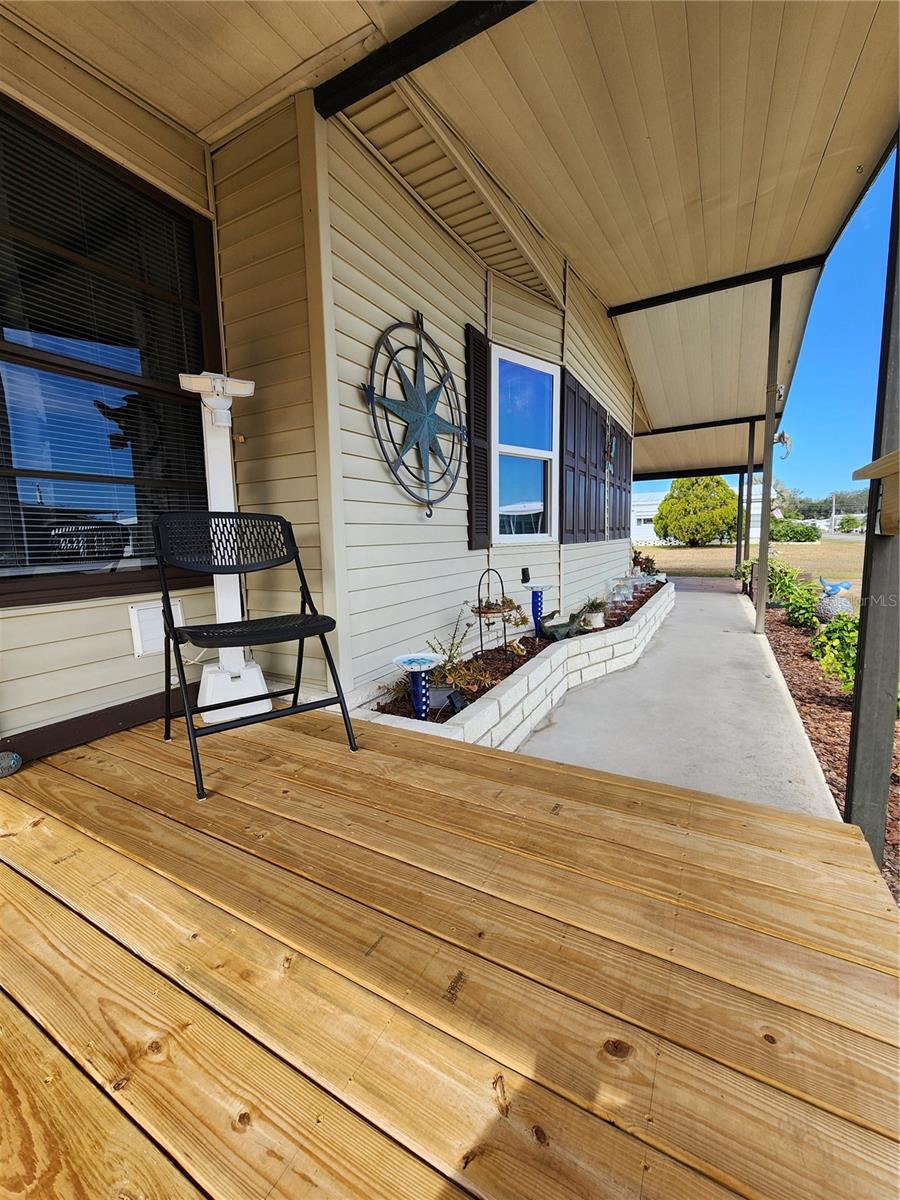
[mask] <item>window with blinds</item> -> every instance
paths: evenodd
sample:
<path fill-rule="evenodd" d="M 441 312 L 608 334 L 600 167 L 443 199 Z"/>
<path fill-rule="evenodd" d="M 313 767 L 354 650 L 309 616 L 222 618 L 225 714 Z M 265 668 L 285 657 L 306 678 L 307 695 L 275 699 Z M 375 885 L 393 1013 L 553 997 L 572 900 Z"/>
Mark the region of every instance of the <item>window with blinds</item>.
<path fill-rule="evenodd" d="M 215 306 L 210 282 L 211 234 L 207 222 L 30 116 L 5 105 L 0 108 L 0 591 L 3 603 L 23 603 L 136 590 L 153 579 L 152 517 L 165 509 L 206 508 L 200 401 L 179 391 L 178 374 L 218 368 Z"/>

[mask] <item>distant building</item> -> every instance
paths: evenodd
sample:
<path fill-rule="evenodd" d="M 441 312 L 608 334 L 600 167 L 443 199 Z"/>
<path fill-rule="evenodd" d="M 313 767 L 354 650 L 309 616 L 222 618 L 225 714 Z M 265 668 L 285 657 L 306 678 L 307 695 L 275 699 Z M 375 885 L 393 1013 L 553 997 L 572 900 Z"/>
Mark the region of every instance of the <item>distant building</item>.
<path fill-rule="evenodd" d="M 641 493 L 632 492 L 631 523 L 631 541 L 638 545 L 662 545 L 654 530 L 654 518 L 663 500 L 668 493 L 667 491 Z M 755 484 L 753 488 L 751 519 L 751 541 L 758 540 L 760 527 L 761 502 L 763 494 L 762 484 Z"/>

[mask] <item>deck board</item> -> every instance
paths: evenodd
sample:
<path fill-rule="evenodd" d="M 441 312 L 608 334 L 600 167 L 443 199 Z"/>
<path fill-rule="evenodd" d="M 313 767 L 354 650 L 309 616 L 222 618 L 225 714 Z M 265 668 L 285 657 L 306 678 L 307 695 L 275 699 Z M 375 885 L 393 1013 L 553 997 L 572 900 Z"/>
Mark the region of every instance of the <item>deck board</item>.
<path fill-rule="evenodd" d="M 140 1081 L 100 1098 L 126 1107 L 133 1119 L 212 1197 L 300 1195 L 258 1155 L 268 1138 L 292 1139 L 291 1162 L 323 1171 L 323 1195 L 483 1196 L 488 1200 L 593 1196 L 670 1200 L 892 1196 L 897 1167 L 897 1015 L 892 934 L 873 863 L 860 858 L 856 834 L 821 823 L 772 822 L 720 798 L 693 798 L 652 785 L 560 771 L 513 756 L 485 754 L 425 736 L 383 739 L 377 727 L 363 725 L 359 756 L 337 746 L 330 717 L 225 734 L 204 746 L 210 798 L 194 800 L 183 740 L 164 747 L 149 727 L 55 756 L 4 781 L 0 799 L 2 934 L 13 967 L 7 987 L 31 1020 L 100 1086 L 111 1089 L 112 1067 L 94 1047 L 115 1048 L 120 1025 L 99 1020 L 112 1001 L 130 1037 L 149 1017 L 179 1040 L 179 1122 L 163 1112 L 171 1081 L 133 1047 L 127 1059 Z M 234 1137 L 221 1115 L 262 1080 L 276 1081 L 278 1097 Z M 213 1030 L 225 1052 L 223 1078 L 211 1078 L 203 1049 Z M 311 1099 L 328 1117 L 327 1128 L 303 1126 Z M 640 822 L 647 830 L 653 869 L 642 873 Z M 782 879 L 754 878 L 778 854 Z M 353 1173 L 369 1155 L 374 1165 L 363 1189 Z M 729 839 L 726 822 L 758 833 Z M 807 855 L 796 845 L 808 828 L 813 834 Z M 421 776 L 437 741 L 440 760 Z"/>

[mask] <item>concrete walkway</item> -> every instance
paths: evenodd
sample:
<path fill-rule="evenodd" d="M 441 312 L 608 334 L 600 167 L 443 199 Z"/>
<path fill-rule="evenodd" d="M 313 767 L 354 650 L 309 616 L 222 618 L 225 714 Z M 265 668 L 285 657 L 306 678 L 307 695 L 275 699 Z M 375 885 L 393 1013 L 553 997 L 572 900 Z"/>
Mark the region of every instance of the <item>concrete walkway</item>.
<path fill-rule="evenodd" d="M 752 606 L 727 580 L 676 579 L 677 604 L 640 660 L 634 667 L 573 689 L 519 748 L 520 753 L 710 792 L 784 809 L 839 819 L 838 811 L 766 638 L 754 635 Z"/>

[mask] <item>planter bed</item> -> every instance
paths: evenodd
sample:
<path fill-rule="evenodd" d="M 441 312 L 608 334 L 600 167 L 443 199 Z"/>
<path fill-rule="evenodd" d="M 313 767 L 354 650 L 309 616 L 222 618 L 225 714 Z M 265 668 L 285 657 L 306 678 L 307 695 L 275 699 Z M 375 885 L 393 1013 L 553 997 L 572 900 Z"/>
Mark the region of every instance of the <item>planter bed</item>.
<path fill-rule="evenodd" d="M 852 710 L 852 694 L 843 692 L 837 681 L 824 675 L 820 664 L 810 654 L 811 633 L 790 625 L 782 611 L 768 610 L 766 616 L 766 632 L 774 653 L 839 810 L 843 813 L 847 779 L 847 766 Z M 896 899 L 900 901 L 900 724 L 895 729 L 894 753 L 882 873 Z"/>
<path fill-rule="evenodd" d="M 442 721 L 412 719 L 408 701 L 405 716 L 397 711 L 402 701 L 381 701 L 373 707 L 357 710 L 353 715 L 421 732 L 433 732 L 467 742 L 514 750 L 571 688 L 635 664 L 675 601 L 674 587 L 671 582 L 664 584 L 639 607 L 627 622 L 557 642 L 523 638 L 527 656 L 512 660 L 506 677 L 481 695 L 459 713 Z"/>

